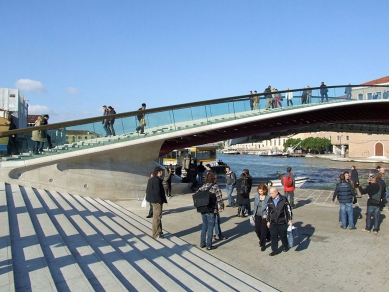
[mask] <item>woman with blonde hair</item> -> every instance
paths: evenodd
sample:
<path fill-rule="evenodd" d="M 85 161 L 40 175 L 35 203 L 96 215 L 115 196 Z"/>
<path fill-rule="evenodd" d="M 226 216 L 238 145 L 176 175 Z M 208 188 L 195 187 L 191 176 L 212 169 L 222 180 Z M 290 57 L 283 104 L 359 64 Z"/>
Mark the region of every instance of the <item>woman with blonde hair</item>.
<path fill-rule="evenodd" d="M 35 154 L 39 154 L 40 142 L 44 143 L 45 139 L 42 130 L 35 130 L 33 131 L 32 132 L 32 137 L 31 139 L 35 142 L 33 148 L 33 153 Z M 37 120 L 35 122 L 35 126 L 41 126 L 42 124 L 43 119 L 42 116 L 38 116 Z"/>
<path fill-rule="evenodd" d="M 268 194 L 268 187 L 264 184 L 260 184 L 257 189 L 257 194 L 254 201 L 254 209 L 255 225 L 255 231 L 259 239 L 259 244 L 261 248 L 261 251 L 265 251 L 266 247 L 266 241 L 270 241 L 270 232 L 267 226 L 266 215 L 266 209 L 268 201 L 270 197 Z"/>

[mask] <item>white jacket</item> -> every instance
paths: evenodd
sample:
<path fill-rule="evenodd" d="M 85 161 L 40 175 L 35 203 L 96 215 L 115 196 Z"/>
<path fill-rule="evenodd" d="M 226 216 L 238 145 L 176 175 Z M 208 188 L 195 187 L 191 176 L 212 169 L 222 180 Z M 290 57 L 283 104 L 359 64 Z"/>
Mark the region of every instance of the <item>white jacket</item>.
<path fill-rule="evenodd" d="M 293 92 L 288 92 L 285 94 L 285 98 L 289 100 L 293 99 Z"/>

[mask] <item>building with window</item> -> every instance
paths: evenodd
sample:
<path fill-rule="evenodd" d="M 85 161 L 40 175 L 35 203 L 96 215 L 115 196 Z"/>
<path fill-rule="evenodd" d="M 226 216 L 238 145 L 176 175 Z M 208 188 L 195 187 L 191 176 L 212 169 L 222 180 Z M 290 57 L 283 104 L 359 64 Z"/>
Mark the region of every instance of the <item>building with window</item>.
<path fill-rule="evenodd" d="M 97 133 L 84 130 L 67 130 L 66 133 L 66 143 L 70 144 L 71 143 L 89 140 L 89 139 L 93 139 L 97 138 L 102 137 L 102 135 Z"/>
<path fill-rule="evenodd" d="M 0 114 L 2 118 L 7 118 L 8 114 L 12 116 L 15 124 L 19 128 L 26 128 L 27 126 L 28 105 L 27 101 L 22 93 L 18 89 L 4 88 L 0 88 Z"/>

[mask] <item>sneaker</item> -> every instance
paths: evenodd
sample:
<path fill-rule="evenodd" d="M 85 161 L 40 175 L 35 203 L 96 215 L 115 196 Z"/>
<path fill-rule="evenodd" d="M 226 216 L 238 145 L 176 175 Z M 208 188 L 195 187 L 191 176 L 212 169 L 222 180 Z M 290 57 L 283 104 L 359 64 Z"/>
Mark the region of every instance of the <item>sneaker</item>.
<path fill-rule="evenodd" d="M 375 235 L 378 235 L 378 231 L 373 231 L 374 236 Z"/>
<path fill-rule="evenodd" d="M 366 232 L 370 233 L 370 230 L 368 230 L 364 228 L 365 229 L 360 229 L 364 232 Z"/>
<path fill-rule="evenodd" d="M 165 238 L 163 234 L 161 234 L 157 236 L 156 239 L 164 239 Z"/>
<path fill-rule="evenodd" d="M 353 230 L 358 229 L 355 227 L 351 227 L 348 229 Z"/>

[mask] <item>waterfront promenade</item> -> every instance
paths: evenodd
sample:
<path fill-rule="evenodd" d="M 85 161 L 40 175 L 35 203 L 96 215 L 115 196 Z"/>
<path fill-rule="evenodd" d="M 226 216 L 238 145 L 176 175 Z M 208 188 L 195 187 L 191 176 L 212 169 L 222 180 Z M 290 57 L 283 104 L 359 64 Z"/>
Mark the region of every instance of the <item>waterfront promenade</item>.
<path fill-rule="evenodd" d="M 281 253 L 274 257 L 267 256 L 270 252 L 270 242 L 265 252 L 261 252 L 253 228 L 249 223 L 247 218 L 235 217 L 237 208 L 227 208 L 221 215 L 221 228 L 226 239 L 214 243 L 218 248 L 208 252 L 218 259 L 282 291 L 387 291 L 389 284 L 389 255 L 387 251 L 389 224 L 387 207 L 379 216 L 383 221 L 378 235 L 361 231 L 365 226 L 366 198 L 359 199 L 359 203 L 362 209 L 363 219 L 357 220 L 356 226 L 357 230 L 344 230 L 339 227 L 338 216 L 339 206 L 331 204 L 332 192 L 306 189 L 297 189 L 296 194 L 297 208 L 293 210 L 294 218 L 294 225 L 298 227 L 299 233 L 296 246 L 286 253 Z M 164 230 L 194 246 L 199 246 L 199 242 L 201 226 L 201 217 L 193 207 L 191 194 L 173 196 L 164 207 L 165 211 L 162 219 Z M 116 202 L 144 219 L 149 209 L 140 208 L 141 202 L 131 201 Z"/>

